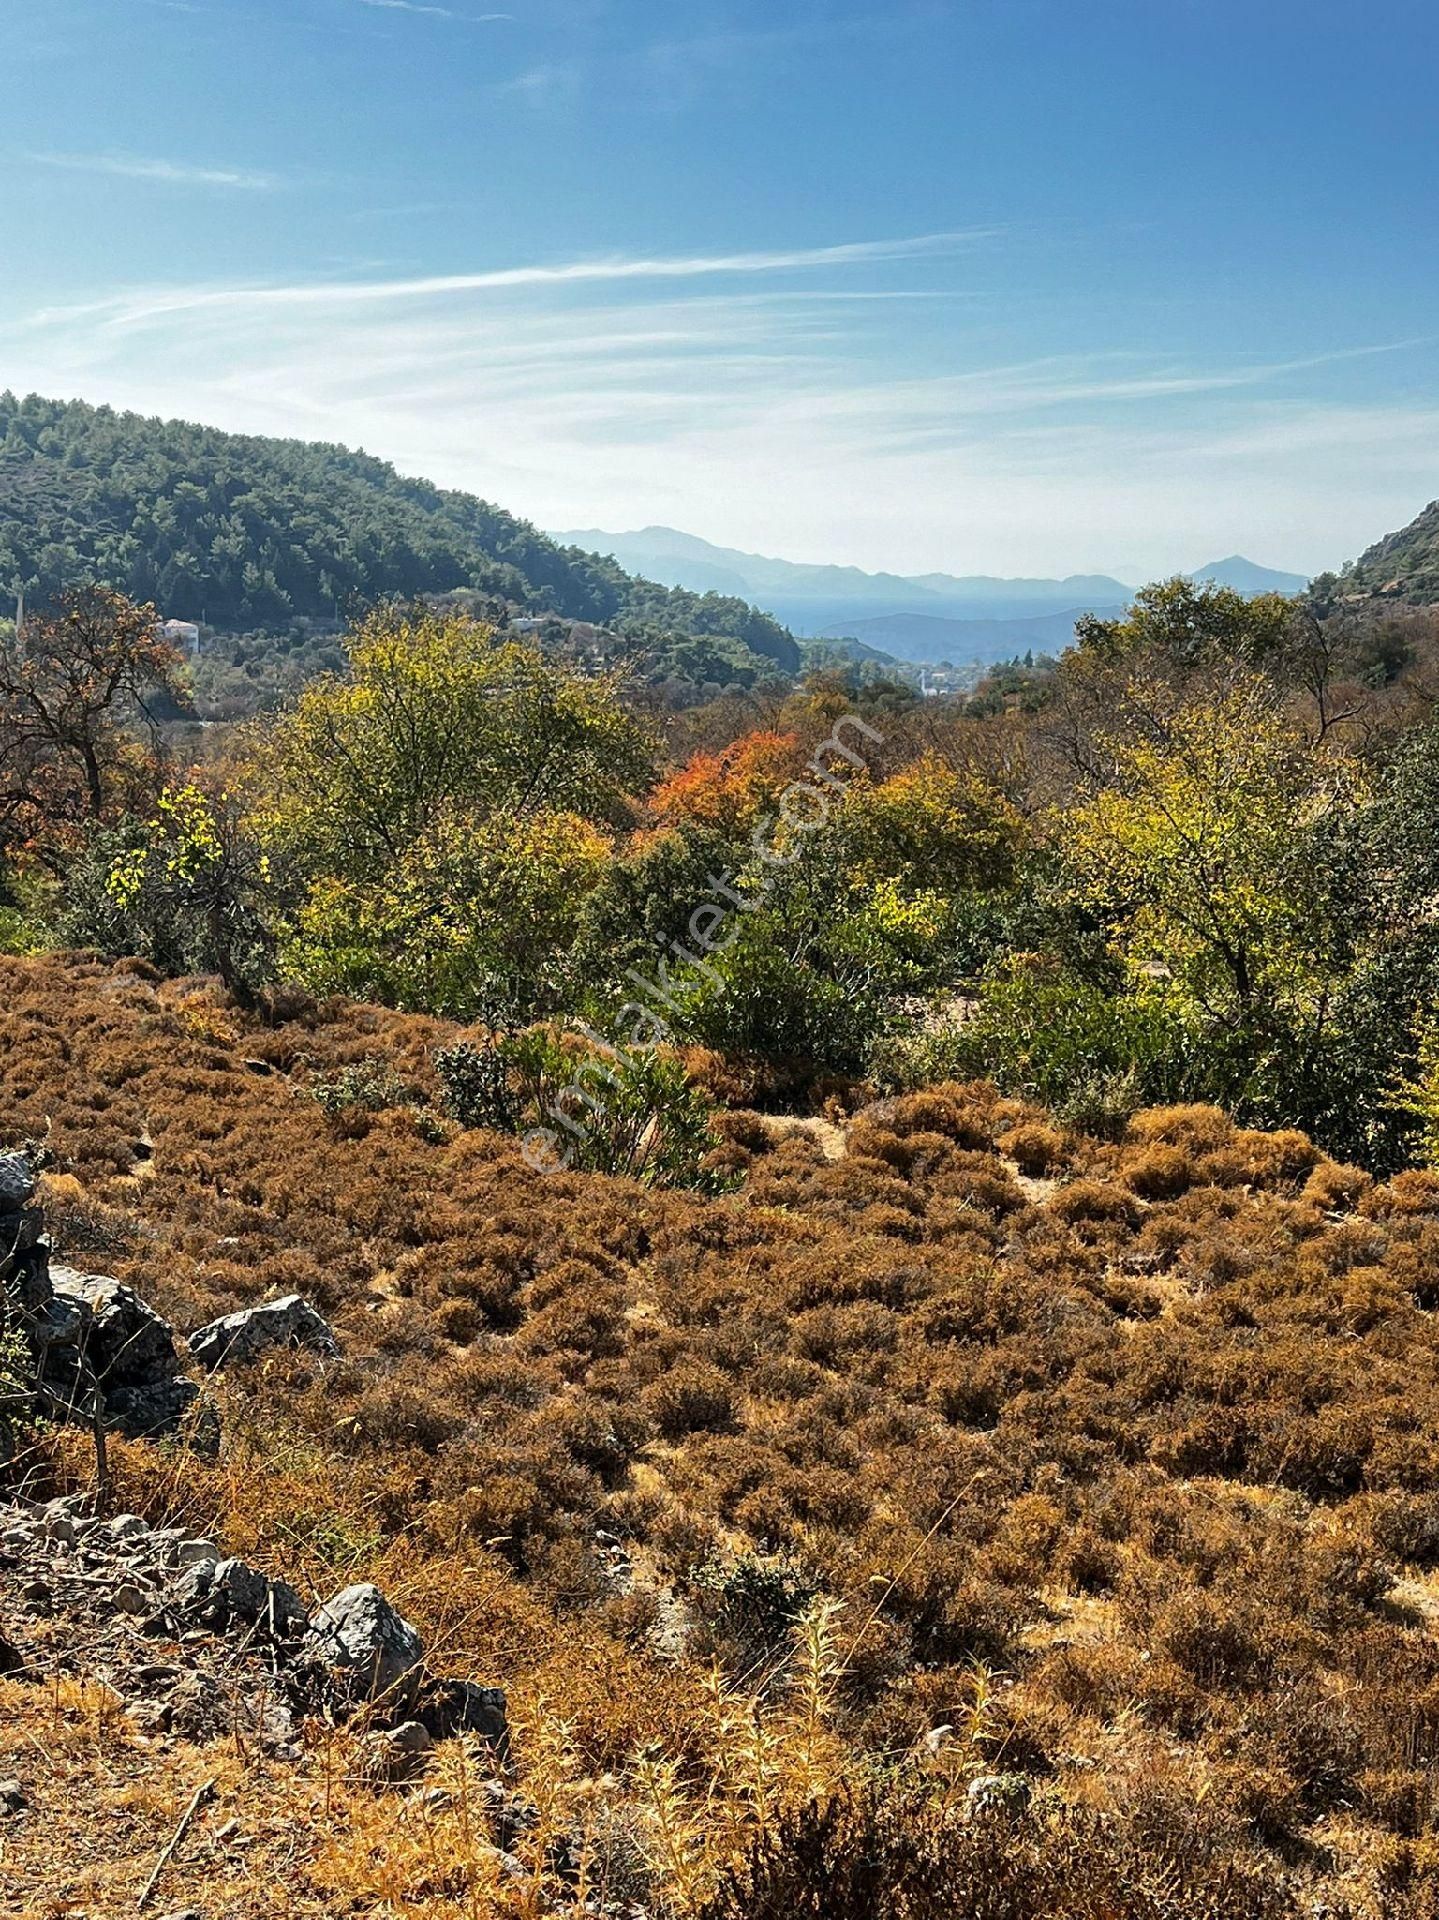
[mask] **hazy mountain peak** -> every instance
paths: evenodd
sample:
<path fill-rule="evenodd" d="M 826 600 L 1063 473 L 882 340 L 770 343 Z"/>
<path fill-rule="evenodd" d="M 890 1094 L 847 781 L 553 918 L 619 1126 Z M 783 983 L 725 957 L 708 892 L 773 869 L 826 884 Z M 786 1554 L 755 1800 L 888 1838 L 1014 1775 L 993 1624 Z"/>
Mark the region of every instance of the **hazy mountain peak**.
<path fill-rule="evenodd" d="M 593 529 L 555 534 L 558 541 L 613 557 L 626 568 L 670 586 L 738 595 L 765 609 L 800 635 L 854 635 L 911 660 L 997 658 L 1032 647 L 1062 649 L 1079 612 L 1117 613 L 1132 597 L 1132 586 L 1106 573 L 1072 574 L 1058 578 L 930 573 L 914 576 L 869 572 L 854 566 L 795 562 L 725 547 L 668 526 L 654 525 L 622 534 Z M 1301 591 L 1305 577 L 1262 567 L 1237 554 L 1198 570 L 1191 578 L 1210 579 L 1246 593 Z"/>
<path fill-rule="evenodd" d="M 1290 595 L 1302 592 L 1309 585 L 1309 577 L 1266 567 L 1253 562 L 1241 555 L 1236 554 L 1195 569 L 1190 576 L 1194 580 L 1212 582 L 1246 594 L 1275 593 Z"/>

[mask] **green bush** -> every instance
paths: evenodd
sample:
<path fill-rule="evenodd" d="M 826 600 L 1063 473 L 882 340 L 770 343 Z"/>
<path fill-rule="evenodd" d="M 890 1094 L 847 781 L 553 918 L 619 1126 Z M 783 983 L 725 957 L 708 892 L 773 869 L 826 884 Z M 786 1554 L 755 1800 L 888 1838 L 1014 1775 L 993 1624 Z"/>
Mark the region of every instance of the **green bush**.
<path fill-rule="evenodd" d="M 478 1046 L 466 1042 L 435 1050 L 434 1065 L 444 1089 L 445 1110 L 464 1128 L 486 1128 L 496 1131 L 514 1131 L 516 1118 L 515 1103 L 510 1091 L 508 1070 L 502 1048 L 491 1041 Z"/>
<path fill-rule="evenodd" d="M 353 1110 L 375 1113 L 422 1104 L 422 1095 L 381 1057 L 371 1056 L 340 1069 L 316 1081 L 310 1090 L 311 1096 L 325 1113 L 332 1116 Z"/>
<path fill-rule="evenodd" d="M 655 1184 L 719 1193 L 737 1182 L 715 1159 L 724 1144 L 714 1129 L 712 1105 L 688 1080 L 679 1061 L 654 1049 L 606 1050 L 550 1027 L 537 1027 L 505 1039 L 498 1048 L 515 1102 L 514 1123 L 539 1163 L 568 1170 L 624 1175 Z"/>

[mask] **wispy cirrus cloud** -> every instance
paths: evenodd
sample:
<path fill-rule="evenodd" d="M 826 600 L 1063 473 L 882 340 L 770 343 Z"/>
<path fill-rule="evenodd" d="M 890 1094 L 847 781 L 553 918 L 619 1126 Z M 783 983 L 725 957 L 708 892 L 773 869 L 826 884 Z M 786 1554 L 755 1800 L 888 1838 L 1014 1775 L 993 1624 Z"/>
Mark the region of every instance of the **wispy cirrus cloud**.
<path fill-rule="evenodd" d="M 374 10 L 403 13 L 475 25 L 514 21 L 515 15 L 504 12 L 469 13 L 444 5 L 427 3 L 427 0 L 358 0 L 358 3 Z"/>
<path fill-rule="evenodd" d="M 513 100 L 543 110 L 567 106 L 586 89 L 639 113 L 673 115 L 694 109 L 719 89 L 745 95 L 775 84 L 785 71 L 811 63 L 817 54 L 848 42 L 870 42 L 878 56 L 934 28 L 950 11 L 951 0 L 890 0 L 883 6 L 851 11 L 795 0 L 793 5 L 751 23 L 735 19 L 732 8 L 706 9 L 677 10 L 667 32 L 638 38 L 625 30 L 626 10 L 610 7 L 599 32 L 589 38 L 582 52 L 568 51 L 564 58 L 533 66 L 488 89 L 496 98 Z"/>
<path fill-rule="evenodd" d="M 119 152 L 89 154 L 58 151 L 36 151 L 25 156 L 34 164 L 67 170 L 154 183 L 268 192 L 282 185 L 277 175 L 245 168 L 215 167 Z"/>
<path fill-rule="evenodd" d="M 443 484 L 470 488 L 550 526 L 680 524 L 733 545 L 904 571 L 1115 571 L 1136 579 L 1194 564 L 1208 552 L 1244 550 L 1305 570 L 1336 562 L 1406 516 L 1430 484 L 1439 420 L 1439 377 L 1431 341 L 1300 339 L 1291 355 L 1067 347 L 1022 354 L 1013 340 L 1034 335 L 1034 319 L 954 269 L 985 254 L 972 234 L 757 251 L 579 260 L 413 279 L 129 292 L 0 328 L 0 353 L 13 384 L 211 421 L 223 427 L 361 444 Z"/>
<path fill-rule="evenodd" d="M 418 301 L 514 290 L 558 288 L 578 285 L 796 273 L 955 255 L 996 236 L 1000 229 L 978 228 L 966 231 L 804 248 L 671 256 L 609 256 L 464 273 L 406 278 L 134 291 L 76 309 L 49 309 L 34 318 L 46 325 L 82 313 L 106 317 L 115 325 L 131 325 L 205 309 L 345 308 Z"/>

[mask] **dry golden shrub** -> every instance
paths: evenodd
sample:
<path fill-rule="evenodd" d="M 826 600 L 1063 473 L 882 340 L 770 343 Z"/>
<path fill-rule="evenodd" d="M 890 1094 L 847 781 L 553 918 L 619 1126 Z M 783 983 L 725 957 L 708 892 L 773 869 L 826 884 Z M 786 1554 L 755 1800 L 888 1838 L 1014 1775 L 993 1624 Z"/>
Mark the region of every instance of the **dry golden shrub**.
<path fill-rule="evenodd" d="M 1037 1121 L 1026 1121 L 1002 1134 L 997 1143 L 1002 1151 L 1014 1161 L 1023 1175 L 1034 1178 L 1042 1178 L 1055 1173 L 1065 1165 L 1067 1158 L 1065 1138 L 1056 1128 Z"/>
<path fill-rule="evenodd" d="M 1279 1885 L 1367 1920 L 1410 1894 L 1355 1892 L 1378 1848 L 1429 1844 L 1428 1780 L 1439 1754 L 1439 1652 L 1428 1580 L 1439 1559 L 1439 1179 L 1409 1174 L 1375 1188 L 1297 1136 L 1244 1133 L 1208 1107 L 1141 1113 L 1117 1146 L 1085 1141 L 981 1087 L 944 1088 L 863 1109 L 833 1161 L 809 1132 L 775 1141 L 756 1115 L 730 1115 L 729 1140 L 753 1160 L 745 1189 L 719 1200 L 525 1168 L 512 1142 L 477 1130 L 431 1138 L 402 1110 L 331 1128 L 308 1093 L 317 1078 L 372 1057 L 433 1098 L 432 1048 L 455 1037 L 443 1023 L 335 1002 L 240 1016 L 209 986 L 56 959 L 0 962 L 6 1141 L 49 1131 L 57 1225 L 71 1248 L 135 1285 L 181 1328 L 282 1290 L 304 1292 L 335 1320 L 344 1359 L 277 1358 L 210 1387 L 225 1439 L 216 1459 L 117 1442 L 117 1500 L 204 1531 L 314 1592 L 376 1578 L 459 1670 L 506 1683 L 533 1744 L 518 1743 L 521 1789 L 556 1810 L 554 1831 L 590 1819 L 617 1863 L 626 1822 L 676 1914 L 705 1911 L 729 1869 L 758 1874 L 755 1825 L 734 1811 L 686 1599 L 707 1566 L 778 1554 L 817 1595 L 842 1602 L 823 1736 L 769 1748 L 789 1790 L 818 1772 L 868 1780 L 873 1755 L 918 1743 L 920 1771 L 963 1794 L 977 1771 L 1022 1775 L 1053 1837 L 1094 1813 L 1136 1882 L 1189 1847 L 1198 1806 L 1243 1887 Z M 382 1854 L 402 1894 L 445 1913 L 468 1895 L 358 1802 L 345 1813 L 369 1850 L 347 1879 L 338 1839 L 323 1870 L 330 1909 L 376 1910 Z M 46 1455 L 56 1485 L 84 1484 L 84 1449 L 62 1436 Z M 1415 1856 L 1406 1885 L 1434 1892 L 1439 1876 Z M 671 1850 L 652 1851 L 657 1821 L 673 1819 Z"/>

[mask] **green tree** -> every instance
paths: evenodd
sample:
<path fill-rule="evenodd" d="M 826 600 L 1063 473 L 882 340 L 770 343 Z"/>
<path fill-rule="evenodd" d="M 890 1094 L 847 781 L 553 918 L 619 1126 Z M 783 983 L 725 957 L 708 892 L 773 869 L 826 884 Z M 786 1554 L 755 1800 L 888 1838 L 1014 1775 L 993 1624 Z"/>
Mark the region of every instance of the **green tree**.
<path fill-rule="evenodd" d="M 1370 799 L 1359 767 L 1332 747 L 1320 750 L 1290 717 L 1278 689 L 1257 675 L 1237 676 L 1203 698 L 1152 674 L 1131 679 L 1110 723 L 1092 734 L 1093 764 L 1072 801 L 1055 812 L 1049 828 L 1056 862 L 1039 962 L 1007 957 L 986 982 L 974 1038 L 977 1065 L 991 1064 L 1037 1093 L 1063 1102 L 1063 1079 L 1090 1057 L 1094 1082 L 1127 1080 L 1135 1099 L 1214 1098 L 1261 1123 L 1314 1124 L 1332 1111 L 1335 1086 L 1355 1084 L 1344 1059 L 1343 1006 L 1364 946 L 1365 913 L 1355 881 L 1357 835 Z"/>
<path fill-rule="evenodd" d="M 382 880 L 442 815 L 464 810 L 479 820 L 504 811 L 518 818 L 542 812 L 571 812 L 591 821 L 613 823 L 625 817 L 628 795 L 648 783 L 651 767 L 649 744 L 609 678 L 590 678 L 545 659 L 538 651 L 461 617 L 423 609 L 387 610 L 369 617 L 352 636 L 350 676 L 317 681 L 278 722 L 258 753 L 256 818 L 264 837 L 313 879 Z"/>
<path fill-rule="evenodd" d="M 285 973 L 319 992 L 339 991 L 404 1007 L 506 1025 L 573 1006 L 586 980 L 572 961 L 586 899 L 603 878 L 611 859 L 609 842 L 593 825 L 571 813 L 479 814 L 460 808 L 442 809 L 381 877 L 358 882 L 335 877 L 314 881 L 289 926 L 282 953 Z"/>
<path fill-rule="evenodd" d="M 1183 667 L 1197 667 L 1219 661 L 1246 661 L 1259 666 L 1283 650 L 1296 612 L 1293 601 L 1274 593 L 1250 597 L 1225 586 L 1178 576 L 1142 587 L 1123 617 L 1106 619 L 1086 614 L 1075 623 L 1078 648 L 1110 661 L 1129 661 L 1151 652 Z"/>

